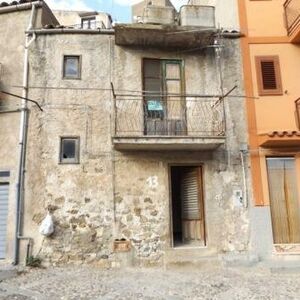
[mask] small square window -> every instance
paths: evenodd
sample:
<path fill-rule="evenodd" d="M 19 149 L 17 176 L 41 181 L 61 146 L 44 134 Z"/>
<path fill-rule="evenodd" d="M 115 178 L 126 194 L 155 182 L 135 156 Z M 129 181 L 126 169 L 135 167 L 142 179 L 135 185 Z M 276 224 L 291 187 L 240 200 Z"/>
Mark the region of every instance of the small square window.
<path fill-rule="evenodd" d="M 282 95 L 283 93 L 281 78 L 280 65 L 278 56 L 257 56 L 255 57 L 257 77 L 258 87 L 258 92 L 260 96 L 277 95 Z"/>
<path fill-rule="evenodd" d="M 69 164 L 75 163 L 79 163 L 79 137 L 62 137 L 61 139 L 60 152 L 60 163 L 67 163 L 65 164 L 71 163 Z"/>
<path fill-rule="evenodd" d="M 64 56 L 63 67 L 63 78 L 70 79 L 80 79 L 81 75 L 81 70 L 80 72 L 81 64 L 81 57 L 79 56 Z"/>

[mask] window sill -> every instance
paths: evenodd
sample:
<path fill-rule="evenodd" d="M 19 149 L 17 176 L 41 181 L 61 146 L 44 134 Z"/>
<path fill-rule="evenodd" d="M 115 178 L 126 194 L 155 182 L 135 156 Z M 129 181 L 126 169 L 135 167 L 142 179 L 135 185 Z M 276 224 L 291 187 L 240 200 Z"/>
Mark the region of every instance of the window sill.
<path fill-rule="evenodd" d="M 66 80 L 81 80 L 81 77 L 64 77 L 61 79 Z"/>

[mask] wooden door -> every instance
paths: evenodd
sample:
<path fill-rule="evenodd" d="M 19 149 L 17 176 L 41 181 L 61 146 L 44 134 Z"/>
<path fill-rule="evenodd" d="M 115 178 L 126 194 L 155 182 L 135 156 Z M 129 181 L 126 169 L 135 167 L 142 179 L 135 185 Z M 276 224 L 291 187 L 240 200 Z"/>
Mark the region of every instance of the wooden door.
<path fill-rule="evenodd" d="M 181 176 L 181 201 L 182 223 L 182 233 L 183 243 L 191 244 L 195 244 L 205 246 L 205 231 L 204 208 L 203 195 L 202 172 L 201 167 L 189 167 L 183 169 Z"/>
<path fill-rule="evenodd" d="M 299 195 L 297 189 L 296 169 L 295 158 L 291 157 L 273 157 L 267 159 L 268 181 L 269 185 L 270 205 L 272 221 L 273 237 L 275 245 L 276 244 L 300 243 L 300 218 Z"/>

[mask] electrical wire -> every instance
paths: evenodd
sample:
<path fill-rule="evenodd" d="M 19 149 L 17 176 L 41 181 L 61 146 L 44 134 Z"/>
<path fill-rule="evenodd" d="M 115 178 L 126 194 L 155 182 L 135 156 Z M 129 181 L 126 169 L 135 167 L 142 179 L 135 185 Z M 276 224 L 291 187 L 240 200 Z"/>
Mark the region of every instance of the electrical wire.
<path fill-rule="evenodd" d="M 126 96 L 131 97 L 152 96 L 159 96 L 163 97 L 170 96 L 192 97 L 205 98 L 219 98 L 222 96 L 220 95 L 196 94 L 177 94 L 173 93 L 165 94 L 156 94 L 150 91 L 142 90 L 135 90 L 119 89 L 115 89 L 115 92 L 117 92 L 140 93 L 140 95 L 132 94 L 127 94 Z M 65 90 L 86 91 L 103 91 L 112 92 L 112 88 L 89 88 L 67 87 L 57 87 L 35 86 L 29 86 L 30 89 L 54 90 Z M 259 99 L 259 97 L 250 96 L 244 95 L 228 95 L 227 98 L 240 98 L 255 99 Z M 22 88 L 22 86 L 13 85 L 9 85 L 10 87 L 15 88 Z M 124 94 L 116 94 L 116 96 L 125 96 Z"/>

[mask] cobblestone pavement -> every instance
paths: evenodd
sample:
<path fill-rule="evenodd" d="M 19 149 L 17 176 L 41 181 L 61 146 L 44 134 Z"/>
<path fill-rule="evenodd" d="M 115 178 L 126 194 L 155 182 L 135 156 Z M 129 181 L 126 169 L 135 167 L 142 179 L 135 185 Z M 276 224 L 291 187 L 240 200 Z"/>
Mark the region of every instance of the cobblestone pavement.
<path fill-rule="evenodd" d="M 244 269 L 219 269 L 198 271 L 174 269 L 170 270 L 154 269 L 125 269 L 103 270 L 88 266 L 81 267 L 60 267 L 45 269 L 28 269 L 22 274 L 14 278 L 3 280 L 0 284 L 0 300 L 9 300 L 16 299 L 20 300 L 43 299 L 105 299 L 156 299 L 222 299 L 226 300 L 245 299 L 300 299 L 300 273 L 272 273 L 266 270 Z"/>

